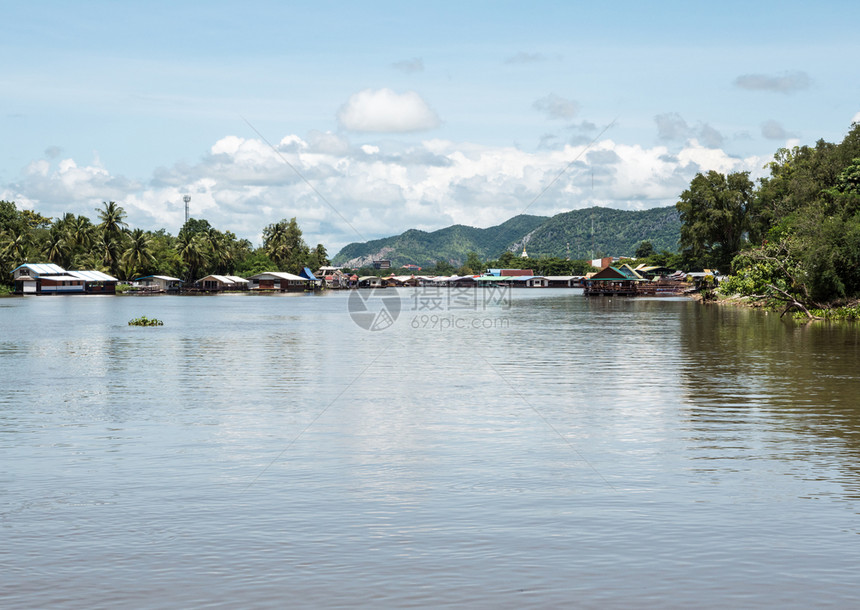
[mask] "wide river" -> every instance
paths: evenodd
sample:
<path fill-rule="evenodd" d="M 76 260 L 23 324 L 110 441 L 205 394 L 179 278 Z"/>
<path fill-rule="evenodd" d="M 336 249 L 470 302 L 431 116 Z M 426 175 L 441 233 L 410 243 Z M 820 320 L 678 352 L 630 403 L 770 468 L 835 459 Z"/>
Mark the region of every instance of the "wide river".
<path fill-rule="evenodd" d="M 178 297 L 33 297 L 0 299 L 0 608 L 353 608 L 358 607 L 603 608 L 860 606 L 860 326 L 816 324 L 805 326 L 757 311 L 703 305 L 682 299 L 586 298 L 573 289 L 515 290 L 499 299 L 460 293 L 423 294 L 420 289 L 388 289 L 385 296 L 339 292 L 318 295 Z M 127 321 L 142 315 L 161 319 L 162 327 L 130 327 Z"/>

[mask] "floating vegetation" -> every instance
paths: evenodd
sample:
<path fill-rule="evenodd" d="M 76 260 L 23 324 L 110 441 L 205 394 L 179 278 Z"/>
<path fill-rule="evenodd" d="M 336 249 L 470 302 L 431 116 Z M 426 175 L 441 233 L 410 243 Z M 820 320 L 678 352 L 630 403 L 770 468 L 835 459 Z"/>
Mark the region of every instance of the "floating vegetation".
<path fill-rule="evenodd" d="M 128 325 L 133 326 L 163 326 L 163 321 L 153 318 L 149 318 L 145 316 L 141 316 L 141 317 L 133 319 L 128 322 Z"/>

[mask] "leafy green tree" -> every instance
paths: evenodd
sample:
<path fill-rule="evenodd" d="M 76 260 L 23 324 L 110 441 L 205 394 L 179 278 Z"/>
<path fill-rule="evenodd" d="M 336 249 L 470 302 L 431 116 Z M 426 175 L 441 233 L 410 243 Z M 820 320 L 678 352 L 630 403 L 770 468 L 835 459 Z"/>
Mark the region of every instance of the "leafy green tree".
<path fill-rule="evenodd" d="M 21 217 L 25 223 L 31 230 L 40 229 L 46 229 L 50 227 L 52 221 L 51 217 L 46 217 L 34 211 L 25 209 L 20 211 Z"/>
<path fill-rule="evenodd" d="M 268 256 L 263 248 L 258 248 L 245 255 L 238 264 L 236 270 L 236 274 L 242 277 L 247 277 L 274 270 L 277 265 Z"/>
<path fill-rule="evenodd" d="M 727 176 L 710 170 L 706 175 L 699 173 L 693 179 L 689 188 L 682 193 L 676 206 L 680 214 L 682 222 L 680 244 L 688 259 L 728 270 L 732 259 L 741 250 L 748 227 L 748 218 L 753 192 L 754 184 L 750 181 L 748 172 L 735 172 Z"/>
<path fill-rule="evenodd" d="M 450 262 L 443 260 L 438 260 L 433 268 L 430 272 L 432 275 L 449 276 L 456 274 L 456 269 Z"/>
<path fill-rule="evenodd" d="M 504 251 L 493 268 L 521 268 L 522 259 L 517 255 L 510 251 Z"/>
<path fill-rule="evenodd" d="M 652 256 L 656 254 L 654 247 L 651 241 L 646 240 L 641 242 L 637 247 L 634 257 L 636 259 L 644 259 Z"/>
<path fill-rule="evenodd" d="M 735 259 L 732 264 L 738 271 L 719 286 L 718 291 L 725 295 L 739 295 L 754 300 L 764 301 L 774 304 L 782 304 L 784 308 L 782 315 L 794 309 L 802 311 L 810 318 L 816 317 L 809 310 L 819 305 L 813 301 L 808 285 L 809 273 L 802 263 L 794 254 L 795 249 L 792 237 L 787 235 L 778 242 L 774 242 L 742 252 Z"/>
<path fill-rule="evenodd" d="M 0 234 L 9 233 L 16 235 L 26 229 L 25 222 L 22 216 L 18 210 L 15 203 L 10 201 L 0 200 Z"/>
<path fill-rule="evenodd" d="M 213 228 L 207 220 L 203 219 L 196 219 L 192 217 L 181 227 L 179 235 L 183 233 L 189 233 L 193 236 L 202 233 L 208 233 Z"/>
<path fill-rule="evenodd" d="M 281 271 L 285 271 L 298 274 L 304 265 L 308 255 L 308 248 L 303 239 L 295 217 L 288 221 L 284 219 L 276 223 L 268 225 L 263 231 L 263 247 L 268 257 L 278 265 Z"/>
<path fill-rule="evenodd" d="M 322 244 L 317 244 L 317 246 L 311 250 L 309 252 L 306 263 L 309 268 L 314 271 L 318 270 L 320 267 L 329 265 L 330 261 L 325 246 Z"/>

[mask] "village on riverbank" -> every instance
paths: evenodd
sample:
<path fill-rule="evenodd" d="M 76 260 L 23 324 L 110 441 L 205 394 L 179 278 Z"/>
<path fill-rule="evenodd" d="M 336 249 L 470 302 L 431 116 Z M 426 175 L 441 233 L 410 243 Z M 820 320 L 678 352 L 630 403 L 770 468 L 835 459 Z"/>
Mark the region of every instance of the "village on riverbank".
<path fill-rule="evenodd" d="M 375 289 L 406 287 L 440 287 L 580 288 L 585 296 L 672 296 L 696 292 L 707 278 L 717 281 L 713 271 L 688 273 L 663 267 L 642 265 L 635 266 L 609 257 L 592 261 L 599 270 L 582 275 L 537 275 L 530 269 L 508 268 L 490 268 L 479 274 L 457 275 L 423 275 L 419 273 L 359 276 L 348 269 L 332 266 L 322 266 L 315 271 L 305 266 L 299 274 L 277 271 L 262 272 L 249 277 L 211 274 L 192 282 L 184 282 L 179 278 L 163 275 L 152 275 L 135 278 L 131 283 L 122 283 L 116 278 L 98 270 L 70 271 L 52 263 L 25 263 L 12 270 L 14 288 L 13 295 L 125 294 L 134 295 L 174 294 L 192 294 L 306 292 L 325 290 Z"/>

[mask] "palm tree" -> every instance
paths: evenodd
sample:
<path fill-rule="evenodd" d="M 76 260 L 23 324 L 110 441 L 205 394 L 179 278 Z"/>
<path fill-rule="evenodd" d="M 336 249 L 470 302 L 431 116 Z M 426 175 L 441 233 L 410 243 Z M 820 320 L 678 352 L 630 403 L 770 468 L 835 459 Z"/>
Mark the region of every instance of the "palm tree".
<path fill-rule="evenodd" d="M 142 229 L 136 228 L 130 234 L 130 243 L 121 257 L 121 261 L 125 267 L 127 279 L 131 279 L 135 274 L 144 270 L 154 262 L 155 258 L 151 251 L 152 240 Z"/>
<path fill-rule="evenodd" d="M 176 244 L 176 248 L 187 269 L 185 280 L 191 280 L 195 279 L 199 269 L 207 263 L 208 259 L 206 251 L 206 244 L 200 235 L 192 235 L 187 232 L 183 232 L 178 238 Z"/>
<path fill-rule="evenodd" d="M 98 226 L 99 231 L 104 235 L 115 240 L 120 238 L 124 233 L 127 228 L 127 224 L 125 220 L 126 215 L 125 210 L 121 207 L 112 201 L 110 202 L 103 202 L 104 209 L 98 211 L 101 222 Z"/>
<path fill-rule="evenodd" d="M 291 271 L 297 271 L 302 266 L 309 250 L 302 238 L 302 233 L 294 217 L 288 221 L 284 219 L 276 223 L 267 226 L 263 232 L 263 247 L 266 254 L 284 270 Z"/>
<path fill-rule="evenodd" d="M 70 240 L 74 247 L 87 250 L 92 246 L 93 240 L 93 226 L 89 218 L 81 215 L 74 220 L 70 222 L 68 226 Z"/>
<path fill-rule="evenodd" d="M 0 257 L 14 268 L 26 262 L 32 241 L 31 236 L 26 230 L 23 230 L 16 235 L 11 233 L 4 233 L 0 242 Z"/>
<path fill-rule="evenodd" d="M 64 268 L 69 265 L 72 253 L 72 249 L 66 237 L 66 233 L 60 224 L 55 224 L 50 230 L 48 236 L 48 240 L 46 244 L 46 254 L 49 261 Z"/>
<path fill-rule="evenodd" d="M 113 275 L 118 275 L 121 256 L 122 244 L 127 228 L 125 220 L 126 214 L 122 207 L 112 202 L 103 202 L 104 210 L 98 210 L 101 221 L 97 228 L 100 234 L 101 242 L 98 246 L 103 255 L 103 260 Z"/>

